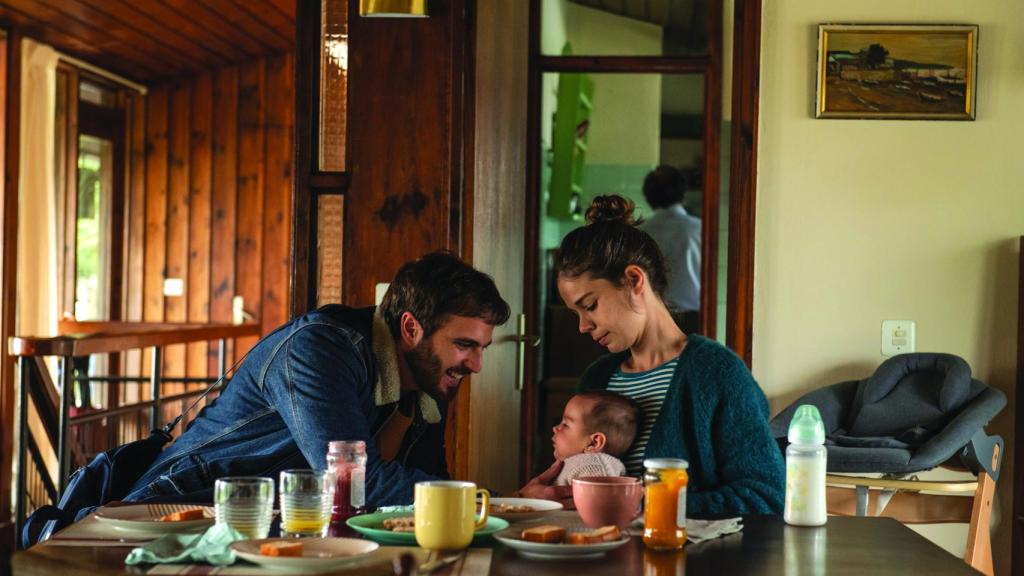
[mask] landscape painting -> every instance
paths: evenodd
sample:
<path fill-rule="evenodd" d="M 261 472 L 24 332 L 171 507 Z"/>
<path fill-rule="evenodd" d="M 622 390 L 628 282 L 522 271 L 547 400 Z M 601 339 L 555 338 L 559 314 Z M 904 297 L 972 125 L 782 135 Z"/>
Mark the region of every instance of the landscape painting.
<path fill-rule="evenodd" d="M 820 118 L 873 118 L 973 120 L 975 116 L 976 54 L 978 27 L 974 25 L 877 25 L 819 24 L 819 41 L 816 116 Z"/>

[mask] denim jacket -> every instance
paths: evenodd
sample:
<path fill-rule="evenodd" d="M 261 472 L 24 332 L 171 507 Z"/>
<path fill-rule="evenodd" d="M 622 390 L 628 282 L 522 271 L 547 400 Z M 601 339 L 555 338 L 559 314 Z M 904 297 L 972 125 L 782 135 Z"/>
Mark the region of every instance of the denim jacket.
<path fill-rule="evenodd" d="M 227 476 L 262 476 L 276 479 L 280 471 L 292 468 L 325 469 L 328 443 L 333 440 L 364 440 L 367 448 L 366 501 L 368 507 L 412 503 L 414 482 L 448 477 L 444 443 L 444 406 L 420 391 L 413 421 L 393 462 L 382 459 L 373 437 L 398 406 L 400 392 L 394 341 L 385 323 L 371 308 L 355 309 L 330 304 L 295 320 L 264 337 L 251 350 L 220 397 L 201 410 L 182 435 L 167 448 L 131 489 L 126 501 L 212 501 L 213 480 Z"/>

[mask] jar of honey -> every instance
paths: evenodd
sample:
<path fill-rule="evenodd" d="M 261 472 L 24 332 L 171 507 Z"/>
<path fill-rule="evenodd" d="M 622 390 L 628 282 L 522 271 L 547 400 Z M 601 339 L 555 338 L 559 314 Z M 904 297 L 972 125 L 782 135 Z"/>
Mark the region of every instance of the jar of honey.
<path fill-rule="evenodd" d="M 644 530 L 643 541 L 647 547 L 657 550 L 669 550 L 682 548 L 686 541 L 686 504 L 688 476 L 687 472 L 688 464 L 686 460 L 669 458 L 654 458 L 643 461 L 646 471 L 644 476 L 645 492 Z"/>

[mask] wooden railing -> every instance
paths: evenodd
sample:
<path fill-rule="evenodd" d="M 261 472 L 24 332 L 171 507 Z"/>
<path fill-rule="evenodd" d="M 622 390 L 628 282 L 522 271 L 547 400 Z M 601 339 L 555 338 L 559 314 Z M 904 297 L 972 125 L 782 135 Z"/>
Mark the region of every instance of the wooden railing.
<path fill-rule="evenodd" d="M 227 340 L 260 335 L 260 324 L 188 324 L 61 321 L 59 326 L 60 336 L 48 337 L 17 336 L 9 339 L 9 353 L 19 359 L 19 396 L 16 506 L 16 524 L 20 532 L 30 507 L 38 506 L 44 498 L 56 504 L 70 477 L 71 461 L 83 462 L 86 455 L 70 442 L 69 429 L 73 426 L 149 411 L 149 428 L 158 428 L 162 405 L 173 402 L 182 402 L 204 391 L 197 390 L 162 398 L 161 385 L 166 382 L 189 383 L 213 383 L 227 372 Z M 149 383 L 149 400 L 72 415 L 71 403 L 75 381 L 138 384 Z M 218 377 L 168 377 L 163 374 L 163 349 L 168 346 L 218 340 Z M 113 354 L 152 347 L 149 375 L 143 376 L 75 376 L 74 359 L 99 354 Z M 57 455 L 57 487 L 53 486 L 39 449 L 39 438 L 35 438 L 29 426 L 28 407 L 30 396 L 45 434 L 45 439 Z M 57 357 L 59 383 L 51 382 L 44 361 L 44 357 Z M 114 442 L 119 443 L 128 439 L 115 436 Z M 29 486 L 30 470 L 34 474 Z"/>

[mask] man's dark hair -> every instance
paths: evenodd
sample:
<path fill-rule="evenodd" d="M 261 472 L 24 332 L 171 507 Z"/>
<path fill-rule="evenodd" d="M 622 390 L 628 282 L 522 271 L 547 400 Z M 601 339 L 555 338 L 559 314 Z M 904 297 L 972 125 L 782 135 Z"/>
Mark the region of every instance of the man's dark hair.
<path fill-rule="evenodd" d="M 424 337 L 428 337 L 435 331 L 452 315 L 482 319 L 490 325 L 502 325 L 508 320 L 510 313 L 509 306 L 502 298 L 492 278 L 468 265 L 450 251 L 436 251 L 403 265 L 397 272 L 380 305 L 380 311 L 392 334 L 397 340 L 400 336 L 400 320 L 403 312 L 410 312 L 424 329 Z"/>
<path fill-rule="evenodd" d="M 647 175 L 643 184 L 643 192 L 647 201 L 653 209 L 665 208 L 682 202 L 687 188 L 687 178 L 679 169 L 669 165 L 661 165 Z"/>
<path fill-rule="evenodd" d="M 582 392 L 575 396 L 594 400 L 593 408 L 583 416 L 583 424 L 588 433 L 599 432 L 604 433 L 606 437 L 605 453 L 618 458 L 626 454 L 636 437 L 639 426 L 641 415 L 640 407 L 634 399 L 615 393 L 601 390 Z"/>

